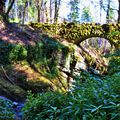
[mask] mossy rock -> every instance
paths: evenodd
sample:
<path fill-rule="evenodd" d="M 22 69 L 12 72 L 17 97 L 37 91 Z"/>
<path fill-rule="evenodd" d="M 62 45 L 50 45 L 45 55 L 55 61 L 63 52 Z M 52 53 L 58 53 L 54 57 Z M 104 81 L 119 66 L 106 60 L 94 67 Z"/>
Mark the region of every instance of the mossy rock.
<path fill-rule="evenodd" d="M 17 101 L 24 101 L 26 97 L 26 91 L 19 87 L 19 86 L 11 84 L 11 83 L 5 80 L 1 79 L 0 80 L 0 95 L 2 95 L 7 97 L 12 100 Z"/>
<path fill-rule="evenodd" d="M 94 37 L 101 37 L 109 40 L 109 42 L 113 45 L 118 48 L 119 46 L 120 48 L 120 40 L 119 42 L 120 36 L 120 24 L 104 24 L 102 25 L 94 23 L 89 23 L 77 24 L 73 22 L 69 23 L 65 22 L 67 23 L 56 24 L 40 23 L 30 23 L 30 26 L 34 27 L 33 28 L 42 30 L 48 33 L 50 33 L 55 35 L 55 34 L 59 35 L 63 38 L 70 42 L 78 45 L 79 44 L 83 41 L 89 38 Z"/>

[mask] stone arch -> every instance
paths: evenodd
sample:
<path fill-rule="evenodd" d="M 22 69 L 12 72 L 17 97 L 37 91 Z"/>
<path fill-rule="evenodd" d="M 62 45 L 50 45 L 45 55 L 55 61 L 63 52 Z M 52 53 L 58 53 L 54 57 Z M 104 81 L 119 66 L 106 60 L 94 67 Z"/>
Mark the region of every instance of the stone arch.
<path fill-rule="evenodd" d="M 77 45 L 78 45 L 83 41 L 89 38 L 96 37 L 104 38 L 108 40 L 109 41 L 112 46 L 113 44 L 116 48 L 120 48 L 120 24 L 104 24 L 102 25 L 94 23 L 86 23 L 80 24 L 70 23 L 66 23 L 68 24 L 63 24 L 60 31 L 60 35 L 64 38 L 68 40 L 68 41 L 73 43 Z"/>
<path fill-rule="evenodd" d="M 87 37 L 81 41 L 80 42 L 80 43 L 78 41 L 77 45 L 79 46 L 79 44 L 81 44 L 83 42 L 88 39 L 93 38 L 99 38 L 107 40 L 111 46 L 112 48 L 112 46 L 117 47 L 116 44 L 115 44 L 110 41 L 112 40 L 105 37 L 98 36 L 88 37 L 90 36 Z"/>
<path fill-rule="evenodd" d="M 80 44 L 86 41 L 87 40 L 88 40 L 88 44 L 92 44 L 91 43 L 93 40 L 97 42 L 98 42 L 98 40 L 102 39 L 103 41 L 101 42 L 103 42 L 107 41 L 108 45 L 109 43 L 112 48 L 112 43 L 111 45 L 110 40 L 107 39 L 102 37 L 90 37 L 80 42 Z"/>
<path fill-rule="evenodd" d="M 112 53 L 115 48 L 115 46 L 114 46 L 109 42 L 110 41 L 104 38 L 98 37 L 91 37 L 93 38 L 89 38 L 81 42 L 79 46 L 77 47 L 81 47 L 81 46 L 88 49 L 92 51 L 95 51 L 93 50 L 97 51 L 100 56 L 102 55 L 106 55 L 110 53 Z"/>

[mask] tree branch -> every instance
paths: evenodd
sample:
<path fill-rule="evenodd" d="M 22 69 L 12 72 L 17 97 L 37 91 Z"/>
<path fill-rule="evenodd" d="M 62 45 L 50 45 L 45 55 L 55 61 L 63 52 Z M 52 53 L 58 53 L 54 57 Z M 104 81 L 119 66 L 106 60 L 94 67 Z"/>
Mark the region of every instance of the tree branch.
<path fill-rule="evenodd" d="M 12 8 L 15 1 L 16 0 L 12 0 L 12 1 L 9 7 L 8 8 L 8 9 L 6 13 L 7 17 L 8 16 L 10 11 Z"/>
<path fill-rule="evenodd" d="M 14 85 L 15 84 L 8 76 L 3 66 L 1 64 L 1 68 L 7 80 Z"/>

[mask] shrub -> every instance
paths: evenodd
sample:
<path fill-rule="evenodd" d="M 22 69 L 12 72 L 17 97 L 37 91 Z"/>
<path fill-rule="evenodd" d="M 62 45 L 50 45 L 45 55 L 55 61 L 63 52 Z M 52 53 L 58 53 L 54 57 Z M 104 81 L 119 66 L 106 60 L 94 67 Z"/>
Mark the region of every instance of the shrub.
<path fill-rule="evenodd" d="M 65 51 L 67 51 L 67 47 L 66 47 L 63 45 L 62 45 L 58 42 L 51 38 L 47 39 L 49 38 L 47 36 L 44 42 L 46 43 L 39 42 L 35 44 L 37 45 L 33 46 L 28 46 L 27 51 L 28 51 L 27 62 L 28 60 L 30 64 L 31 63 L 37 66 L 37 69 L 41 72 L 47 77 L 50 78 L 54 78 L 59 75 L 58 64 L 59 66 L 59 55 L 62 54 L 63 50 L 65 54 Z"/>
<path fill-rule="evenodd" d="M 119 81 L 120 75 L 120 71 L 118 70 L 119 66 L 120 66 L 118 56 L 119 58 L 119 52 L 116 52 L 112 57 L 110 63 L 111 70 L 110 70 L 108 75 L 101 77 L 91 75 L 87 73 L 83 72 L 78 76 L 76 76 L 76 80 L 75 84 L 73 88 L 70 92 L 63 94 L 64 93 L 54 92 L 50 92 L 34 95 L 30 93 L 28 96 L 27 101 L 24 108 L 23 109 L 24 115 L 24 119 L 27 120 L 78 120 L 119 120 L 120 118 L 120 79 Z M 114 70 L 114 65 L 118 71 L 110 72 Z M 113 59 L 116 58 L 117 56 L 117 59 Z"/>
<path fill-rule="evenodd" d="M 24 119 L 26 120 L 26 118 L 30 120 L 37 120 L 41 119 L 42 120 L 46 119 L 51 120 L 104 120 L 108 119 L 113 120 L 119 120 L 120 116 L 120 97 L 118 87 L 119 89 L 119 79 L 117 79 L 113 82 L 111 78 L 111 80 L 106 78 L 102 81 L 100 78 L 94 77 L 90 75 L 86 75 L 86 79 L 83 83 L 79 78 L 76 82 L 76 85 L 73 90 L 72 92 L 64 93 L 66 94 L 49 92 L 36 95 L 30 94 L 29 95 L 27 101 L 23 110 L 24 112 Z M 116 82 L 116 84 L 113 83 Z"/>
<path fill-rule="evenodd" d="M 26 46 L 12 44 L 8 43 L 3 42 L 5 41 L 0 41 L 0 64 L 6 64 L 4 65 L 12 63 L 14 61 L 20 61 L 26 59 L 27 55 L 27 51 L 25 47 Z"/>
<path fill-rule="evenodd" d="M 109 72 L 108 70 L 109 74 L 110 75 L 111 75 L 115 73 L 120 72 L 120 49 L 119 49 L 117 50 L 116 50 L 114 54 L 112 54 L 108 57 L 110 57 L 109 68 Z"/>

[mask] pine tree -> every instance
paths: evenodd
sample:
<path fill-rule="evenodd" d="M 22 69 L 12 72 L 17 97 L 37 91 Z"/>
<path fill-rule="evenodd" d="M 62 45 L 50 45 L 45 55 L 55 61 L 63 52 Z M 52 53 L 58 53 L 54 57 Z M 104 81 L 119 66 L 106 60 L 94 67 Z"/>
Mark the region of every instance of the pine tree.
<path fill-rule="evenodd" d="M 55 3 L 55 10 L 54 19 L 54 23 L 57 23 L 58 21 L 59 14 L 59 10 L 61 2 L 61 0 L 55 0 L 54 3 L 55 1 L 54 5 Z"/>
<path fill-rule="evenodd" d="M 85 22 L 92 22 L 92 16 L 91 18 L 90 8 L 88 7 L 84 7 L 82 13 L 82 21 Z"/>
<path fill-rule="evenodd" d="M 79 18 L 80 15 L 79 10 L 79 6 L 80 0 L 71 0 L 69 4 L 70 4 L 71 8 L 70 14 L 68 15 L 68 19 L 72 22 L 77 22 Z"/>

